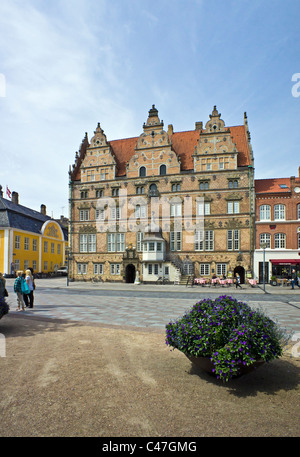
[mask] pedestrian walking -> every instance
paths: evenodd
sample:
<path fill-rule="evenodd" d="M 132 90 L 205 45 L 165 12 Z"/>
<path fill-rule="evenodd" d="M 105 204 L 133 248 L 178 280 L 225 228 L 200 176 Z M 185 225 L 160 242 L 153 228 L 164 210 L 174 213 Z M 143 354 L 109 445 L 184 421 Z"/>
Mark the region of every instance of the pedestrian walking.
<path fill-rule="evenodd" d="M 236 288 L 240 287 L 241 288 L 242 288 L 240 284 L 240 276 L 237 272 L 236 275 L 236 282 L 235 280 L 236 284 Z"/>
<path fill-rule="evenodd" d="M 21 307 L 23 312 L 24 310 L 25 312 L 25 303 L 23 298 L 22 287 L 22 282 L 25 281 L 23 277 L 22 278 L 23 272 L 24 271 L 17 271 L 17 277 L 14 283 L 14 291 L 17 295 L 17 300 L 18 306 L 17 311 L 20 311 Z"/>
<path fill-rule="evenodd" d="M 30 292 L 29 294 L 23 294 L 23 297 L 26 307 L 33 308 L 34 298 L 34 293 L 33 295 L 34 287 L 34 283 L 32 274 L 30 270 L 29 269 L 25 271 L 25 280 L 29 288 Z M 29 296 L 29 300 L 28 302 L 28 298 Z"/>
<path fill-rule="evenodd" d="M 298 279 L 295 269 L 292 270 L 291 278 L 291 282 L 292 290 L 294 290 L 294 286 L 297 285 L 299 289 L 300 287 L 298 281 Z"/>

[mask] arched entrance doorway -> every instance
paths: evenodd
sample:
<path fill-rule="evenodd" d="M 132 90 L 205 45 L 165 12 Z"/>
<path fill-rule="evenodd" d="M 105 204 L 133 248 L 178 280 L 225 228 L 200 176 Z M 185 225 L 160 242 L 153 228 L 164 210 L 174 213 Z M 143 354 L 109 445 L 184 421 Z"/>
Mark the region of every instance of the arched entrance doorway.
<path fill-rule="evenodd" d="M 245 271 L 243 267 L 239 266 L 237 266 L 234 270 L 234 278 L 236 275 L 236 273 L 238 273 L 240 277 L 240 283 L 243 284 L 245 283 Z"/>
<path fill-rule="evenodd" d="M 125 271 L 125 279 L 126 283 L 134 283 L 135 279 L 136 269 L 134 265 L 132 264 L 128 264 Z"/>

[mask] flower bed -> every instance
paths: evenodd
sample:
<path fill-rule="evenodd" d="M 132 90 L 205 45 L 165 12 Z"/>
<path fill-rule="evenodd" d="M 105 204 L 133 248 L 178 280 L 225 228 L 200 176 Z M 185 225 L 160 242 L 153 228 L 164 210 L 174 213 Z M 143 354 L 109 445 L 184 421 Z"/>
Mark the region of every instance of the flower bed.
<path fill-rule="evenodd" d="M 6 314 L 9 312 L 9 306 L 6 302 L 5 298 L 4 297 L 0 297 L 0 319 Z"/>
<path fill-rule="evenodd" d="M 268 361 L 282 356 L 282 348 L 285 332 L 274 322 L 260 311 L 251 309 L 247 304 L 240 302 L 233 298 L 225 295 L 220 297 L 215 300 L 205 299 L 194 305 L 191 310 L 179 319 L 166 325 L 166 344 L 188 355 L 196 357 L 209 357 L 214 366 L 213 370 L 218 379 L 226 381 L 239 374 L 241 365 L 249 367 L 259 360 Z"/>

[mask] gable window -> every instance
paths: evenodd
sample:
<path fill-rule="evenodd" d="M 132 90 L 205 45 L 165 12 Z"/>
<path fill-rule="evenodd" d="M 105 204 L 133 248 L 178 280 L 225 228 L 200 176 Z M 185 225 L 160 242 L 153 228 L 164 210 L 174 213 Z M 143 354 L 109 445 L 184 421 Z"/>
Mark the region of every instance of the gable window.
<path fill-rule="evenodd" d="M 141 177 L 145 177 L 146 175 L 146 167 L 142 166 L 141 166 L 139 170 L 139 176 Z"/>
<path fill-rule="evenodd" d="M 166 165 L 162 164 L 160 167 L 159 172 L 160 175 L 166 175 Z"/>
<path fill-rule="evenodd" d="M 281 204 L 278 204 L 274 206 L 274 220 L 285 220 L 285 205 Z"/>
<path fill-rule="evenodd" d="M 260 220 L 271 220 L 271 210 L 270 205 L 261 205 L 259 209 L 259 214 Z"/>

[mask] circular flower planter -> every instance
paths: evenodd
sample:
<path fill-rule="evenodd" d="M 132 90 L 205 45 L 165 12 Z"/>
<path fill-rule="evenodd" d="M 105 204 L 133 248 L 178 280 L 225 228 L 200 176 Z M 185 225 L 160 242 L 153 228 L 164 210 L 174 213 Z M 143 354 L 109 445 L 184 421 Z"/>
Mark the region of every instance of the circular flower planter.
<path fill-rule="evenodd" d="M 210 357 L 196 357 L 191 355 L 185 354 L 186 356 L 192 363 L 195 367 L 200 369 L 213 376 L 217 376 L 215 372 L 215 366 L 211 360 L 210 361 Z M 256 369 L 264 364 L 266 362 L 263 360 L 258 360 L 252 364 L 248 366 L 247 365 L 239 364 L 238 373 L 238 374 L 233 376 L 233 378 L 236 378 L 252 372 Z"/>

